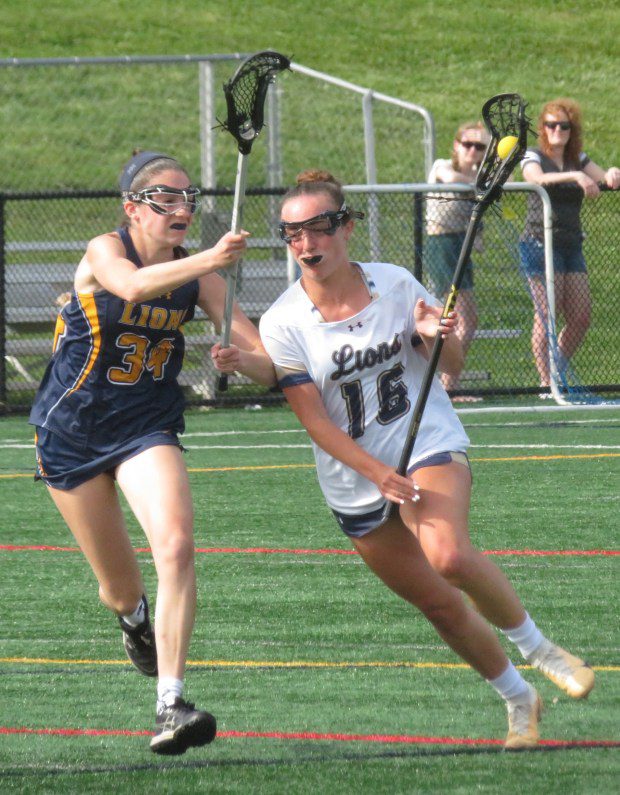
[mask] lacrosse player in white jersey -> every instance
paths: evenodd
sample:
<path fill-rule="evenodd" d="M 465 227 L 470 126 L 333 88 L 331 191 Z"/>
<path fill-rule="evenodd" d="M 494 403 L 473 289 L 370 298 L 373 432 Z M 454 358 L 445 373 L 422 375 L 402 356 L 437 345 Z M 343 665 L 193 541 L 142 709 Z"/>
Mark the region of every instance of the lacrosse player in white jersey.
<path fill-rule="evenodd" d="M 500 627 L 530 661 L 573 697 L 584 697 L 593 686 L 593 671 L 582 662 L 547 641 L 525 611 L 510 583 L 500 570 L 471 545 L 467 528 L 472 475 L 466 453 L 468 438 L 438 377 L 433 381 L 406 478 L 395 473 L 412 410 L 436 333 L 445 336 L 438 368 L 445 373 L 459 373 L 463 357 L 454 312 L 440 323 L 443 308 L 406 269 L 387 263 L 350 262 L 347 245 L 360 214 L 347 206 L 341 185 L 327 172 L 307 171 L 297 177 L 297 185 L 284 197 L 279 230 L 301 269 L 302 276 L 272 306 L 259 323 L 263 343 L 275 365 L 279 383 L 289 403 L 312 439 L 320 487 L 340 526 L 371 570 L 400 596 L 420 609 L 451 648 L 489 681 L 507 703 L 510 728 L 504 746 L 515 750 L 536 745 L 542 702 L 535 689 L 525 681 L 507 657 L 490 623 Z M 217 368 L 232 373 L 236 364 L 234 348 L 215 352 Z M 395 518 L 381 523 L 386 499 L 400 505 Z M 463 599 L 459 588 L 469 595 L 476 609 Z"/>

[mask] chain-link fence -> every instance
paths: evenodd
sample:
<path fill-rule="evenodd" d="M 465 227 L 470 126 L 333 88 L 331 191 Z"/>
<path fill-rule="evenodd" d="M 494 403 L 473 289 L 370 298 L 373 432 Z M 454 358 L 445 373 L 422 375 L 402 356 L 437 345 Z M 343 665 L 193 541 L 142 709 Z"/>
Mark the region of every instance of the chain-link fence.
<path fill-rule="evenodd" d="M 167 152 L 181 160 L 194 181 L 209 189 L 234 186 L 237 152 L 233 138 L 216 125 L 227 116 L 222 84 L 234 74 L 242 54 L 200 56 L 0 60 L 0 124 L 12 133 L 1 138 L 2 189 L 14 191 L 81 189 L 115 189 L 121 168 L 135 148 Z M 290 184 L 298 172 L 310 166 L 332 169 L 343 182 L 424 181 L 433 158 L 434 132 L 432 115 L 423 108 L 294 64 L 269 89 L 266 106 L 266 122 L 259 145 L 253 147 L 247 185 L 272 187 Z"/>
<path fill-rule="evenodd" d="M 610 311 L 610 296 L 620 295 L 620 193 L 606 191 L 596 200 L 584 200 L 581 215 L 584 239 L 583 252 L 589 275 L 555 275 L 555 310 L 548 311 L 547 303 L 553 296 L 553 269 L 556 220 L 544 190 L 522 182 L 507 185 L 500 206 L 487 211 L 471 257 L 473 288 L 464 280 L 457 305 L 471 341 L 460 382 L 443 379 L 453 396 L 471 396 L 532 394 L 551 395 L 537 365 L 551 353 L 552 362 L 562 367 L 562 350 L 573 333 L 574 318 L 587 304 L 589 320 L 585 325 L 582 341 L 573 339 L 570 361 L 560 379 L 561 391 L 577 394 L 602 393 L 609 396 L 620 391 L 620 332 Z M 364 234 L 358 226 L 350 253 L 359 260 L 389 261 L 410 268 L 432 293 L 443 299 L 456 263 L 464 230 L 471 210 L 473 196 L 465 186 L 390 186 L 356 186 L 353 201 L 367 212 Z M 528 278 L 524 265 L 524 245 L 532 236 L 528 224 L 528 204 L 539 203 L 542 227 L 547 227 L 547 235 L 541 246 L 541 259 L 546 259 L 539 281 Z M 534 320 L 542 318 L 542 351 Z M 545 197 L 548 210 L 544 221 L 540 193 Z M 581 190 L 567 185 L 565 192 Z"/>
<path fill-rule="evenodd" d="M 52 332 L 59 301 L 71 287 L 73 275 L 88 240 L 120 221 L 120 203 L 115 191 L 40 195 L 0 194 L 0 401 L 11 410 L 28 408 L 51 352 Z M 530 340 L 535 307 L 520 267 L 519 243 L 524 231 L 530 186 L 511 184 L 497 212 L 491 210 L 485 215 L 481 243 L 472 254 L 476 316 L 475 329 L 457 394 L 473 395 L 510 395 L 538 393 L 541 387 Z M 429 185 L 393 186 L 351 186 L 347 191 L 351 205 L 367 212 L 365 221 L 359 222 L 351 241 L 350 256 L 358 261 L 387 261 L 409 268 L 430 289 L 438 293 L 437 244 L 432 240 L 433 218 L 441 220 L 457 206 L 466 206 L 470 196 L 455 189 L 453 198 L 443 198 Z M 590 328 L 572 361 L 582 383 L 597 391 L 610 392 L 620 390 L 620 332 L 612 308 L 620 291 L 620 192 L 608 192 L 595 201 L 586 201 L 582 211 L 592 308 Z M 252 232 L 249 251 L 241 267 L 237 298 L 248 315 L 256 321 L 295 276 L 287 260 L 286 250 L 276 233 L 279 203 L 278 190 L 250 189 L 244 207 L 244 226 Z M 215 338 L 213 326 L 200 314 L 186 326 L 187 351 L 182 383 L 189 403 L 254 402 L 280 399 L 241 378 L 232 378 L 229 393 L 218 397 L 208 351 Z M 205 195 L 202 215 L 197 219 L 188 242 L 191 250 L 212 245 L 229 226 L 232 206 L 232 191 L 218 191 Z M 562 312 L 558 312 L 558 327 L 562 327 Z"/>

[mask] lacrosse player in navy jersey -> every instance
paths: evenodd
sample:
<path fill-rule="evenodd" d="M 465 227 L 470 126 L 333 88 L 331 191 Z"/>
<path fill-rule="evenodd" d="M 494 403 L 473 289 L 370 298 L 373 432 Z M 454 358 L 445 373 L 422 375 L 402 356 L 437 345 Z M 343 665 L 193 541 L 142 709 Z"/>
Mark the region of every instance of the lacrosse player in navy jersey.
<path fill-rule="evenodd" d="M 441 323 L 442 307 L 406 269 L 385 263 L 357 263 L 349 260 L 348 245 L 358 213 L 348 207 L 340 184 L 326 171 L 301 173 L 296 186 L 284 198 L 279 229 L 301 269 L 302 277 L 272 305 L 260 322 L 261 338 L 275 365 L 278 381 L 289 403 L 312 439 L 320 485 L 338 523 L 371 570 L 400 596 L 420 609 L 451 648 L 487 679 L 508 704 L 509 727 L 505 747 L 515 749 L 536 745 L 542 703 L 535 689 L 527 683 L 506 656 L 489 622 L 501 628 L 528 659 L 574 698 L 586 696 L 595 681 L 590 667 L 545 639 L 525 610 L 503 572 L 471 545 L 468 528 L 471 474 L 466 453 L 469 440 L 438 377 L 434 379 L 406 477 L 395 474 L 411 414 L 438 328 L 445 337 L 438 368 L 449 374 L 458 374 L 464 357 L 456 332 L 457 318 L 454 312 Z M 381 524 L 386 499 L 401 507 L 395 518 Z M 232 348 L 217 366 L 237 368 Z M 477 610 L 461 597 L 460 589 L 469 595 Z"/>
<path fill-rule="evenodd" d="M 127 656 L 144 675 L 158 677 L 156 729 L 150 748 L 160 754 L 177 754 L 212 741 L 217 730 L 214 717 L 183 700 L 184 669 L 196 608 L 192 500 L 178 436 L 184 429 L 182 390 L 177 381 L 184 357 L 183 324 L 190 320 L 199 305 L 218 327 L 223 315 L 226 282 L 214 271 L 233 265 L 246 250 L 246 233 L 227 233 L 211 248 L 190 256 L 182 246 L 199 202 L 199 190 L 193 187 L 184 169 L 175 159 L 155 152 L 138 152 L 125 166 L 120 181 L 126 224 L 91 240 L 76 272 L 73 292 L 58 318 L 53 353 L 31 411 L 30 422 L 36 426 L 37 471 L 97 577 L 101 601 L 118 616 Z M 262 384 L 272 385 L 276 379 L 253 323 L 235 306 L 231 337 L 236 346 L 239 371 Z M 149 540 L 158 577 L 154 628 L 151 623 L 145 589 L 120 506 L 116 482 Z"/>

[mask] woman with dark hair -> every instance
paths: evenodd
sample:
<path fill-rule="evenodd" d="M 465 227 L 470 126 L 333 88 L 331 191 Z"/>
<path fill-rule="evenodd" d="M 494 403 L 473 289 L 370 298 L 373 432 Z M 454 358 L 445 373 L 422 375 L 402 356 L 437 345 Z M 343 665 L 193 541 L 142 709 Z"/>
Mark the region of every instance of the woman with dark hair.
<path fill-rule="evenodd" d="M 304 172 L 283 200 L 279 230 L 303 274 L 270 308 L 261 319 L 260 330 L 266 350 L 273 359 L 279 383 L 289 403 L 312 440 L 319 483 L 335 519 L 369 568 L 391 589 L 422 612 L 446 643 L 488 681 L 506 701 L 510 723 L 505 745 L 512 750 L 536 745 L 542 700 L 510 662 L 490 624 L 498 626 L 531 663 L 575 699 L 585 697 L 594 685 L 594 673 L 584 662 L 547 640 L 526 612 L 505 574 L 471 544 L 468 527 L 471 473 L 466 451 L 469 441 L 442 385 L 434 378 L 406 476 L 396 473 L 406 431 L 437 332 L 445 336 L 438 368 L 452 374 L 462 366 L 462 348 L 456 333 L 456 312 L 442 320 L 442 307 L 406 269 L 387 263 L 360 263 L 349 260 L 348 243 L 360 214 L 347 205 L 340 183 L 325 171 Z M 382 515 L 387 499 L 400 507 L 395 516 L 382 525 Z M 217 364 L 235 370 L 234 348 L 229 361 Z"/>
<path fill-rule="evenodd" d="M 191 320 L 198 305 L 218 327 L 222 321 L 226 284 L 216 270 L 234 265 L 246 248 L 246 233 L 224 235 L 212 248 L 190 256 L 183 247 L 201 192 L 191 185 L 186 170 L 172 157 L 153 152 L 139 152 L 126 165 L 119 180 L 127 223 L 90 241 L 75 274 L 73 291 L 58 316 L 53 353 L 29 416 L 36 428 L 37 478 L 42 480 L 93 570 L 103 604 L 117 615 L 127 656 L 145 676 L 158 677 L 156 729 L 150 748 L 160 754 L 182 754 L 188 747 L 204 745 L 215 737 L 215 718 L 182 699 L 185 664 L 195 615 L 196 599 L 192 505 L 188 476 L 178 436 L 184 429 L 182 390 L 177 380 L 184 357 L 183 324 Z M 238 349 L 237 370 L 268 386 L 276 380 L 253 323 L 235 306 L 231 336 Z M 148 539 L 159 580 L 153 630 L 145 589 L 121 508 L 117 484 Z M 217 359 L 219 344 L 211 354 Z"/>
<path fill-rule="evenodd" d="M 583 150 L 581 107 L 573 100 L 561 98 L 545 103 L 538 119 L 538 148 L 528 149 L 521 164 L 524 179 L 545 188 L 550 198 L 553 216 L 553 250 L 554 284 L 556 312 L 564 317 L 564 325 L 558 337 L 557 364 L 560 375 L 583 341 L 590 325 L 591 299 L 582 243 L 583 235 L 580 218 L 583 198 L 596 198 L 600 193 L 599 182 L 613 189 L 620 187 L 620 169 L 613 167 L 605 170 L 590 159 Z M 548 339 L 548 312 L 545 282 L 543 214 L 541 198 L 534 194 L 529 197 L 525 228 L 520 243 L 521 268 L 527 280 L 535 308 L 532 335 L 532 350 L 543 390 L 540 397 L 547 397 L 550 378 Z"/>

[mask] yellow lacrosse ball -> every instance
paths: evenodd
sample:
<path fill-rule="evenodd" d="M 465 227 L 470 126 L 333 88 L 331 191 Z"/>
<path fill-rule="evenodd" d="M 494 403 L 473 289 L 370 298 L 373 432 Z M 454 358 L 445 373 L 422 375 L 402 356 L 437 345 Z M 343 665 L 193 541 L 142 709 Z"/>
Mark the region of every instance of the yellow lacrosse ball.
<path fill-rule="evenodd" d="M 503 159 L 507 158 L 514 148 L 518 143 L 518 137 L 511 135 L 502 138 L 499 142 L 497 148 L 497 153 L 500 158 Z"/>

